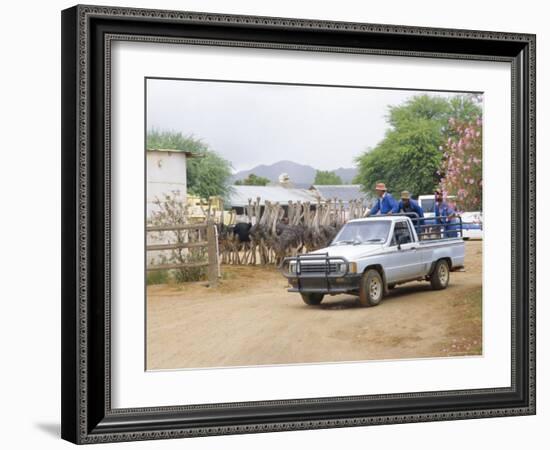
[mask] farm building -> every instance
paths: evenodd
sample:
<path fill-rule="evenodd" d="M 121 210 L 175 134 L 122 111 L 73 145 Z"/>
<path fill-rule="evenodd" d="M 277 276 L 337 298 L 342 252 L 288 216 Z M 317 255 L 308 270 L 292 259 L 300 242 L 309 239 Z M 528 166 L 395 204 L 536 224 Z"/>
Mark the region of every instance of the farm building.
<path fill-rule="evenodd" d="M 319 203 L 323 204 L 329 202 L 338 202 L 343 208 L 343 213 L 346 218 L 350 210 L 350 203 L 354 203 L 354 209 L 360 205 L 366 206 L 366 200 L 367 194 L 361 191 L 359 185 L 314 185 L 307 189 L 300 189 L 293 187 L 285 187 L 289 185 L 277 184 L 279 185 L 258 186 L 238 185 L 232 186 L 229 195 L 229 202 L 227 205 L 230 209 L 235 211 L 236 215 L 239 220 L 245 220 L 243 216 L 247 215 L 246 208 L 250 202 L 255 203 L 259 198 L 260 211 L 262 211 L 266 203 L 275 204 L 279 204 L 286 212 L 291 204 L 304 203 L 309 202 L 312 210 L 316 209 Z"/>
<path fill-rule="evenodd" d="M 361 190 L 361 185 L 313 185 L 308 189 L 316 198 L 322 201 L 332 200 L 336 199 L 343 202 L 346 206 L 351 201 L 362 199 L 366 202 L 370 196 Z"/>
<path fill-rule="evenodd" d="M 162 199 L 165 194 L 172 195 L 176 192 L 185 203 L 187 196 L 187 159 L 198 156 L 191 152 L 169 149 L 147 149 L 147 217 L 158 207 L 154 205 L 155 198 Z"/>
<path fill-rule="evenodd" d="M 280 185 L 256 186 L 240 185 L 233 185 L 229 193 L 229 201 L 228 205 L 240 215 L 244 214 L 244 209 L 249 203 L 249 199 L 255 202 L 257 198 L 260 198 L 260 204 L 265 206 L 265 201 L 273 203 L 278 203 L 282 206 L 288 206 L 289 202 L 307 202 L 316 203 L 317 199 L 308 189 L 299 189 L 287 187 Z"/>

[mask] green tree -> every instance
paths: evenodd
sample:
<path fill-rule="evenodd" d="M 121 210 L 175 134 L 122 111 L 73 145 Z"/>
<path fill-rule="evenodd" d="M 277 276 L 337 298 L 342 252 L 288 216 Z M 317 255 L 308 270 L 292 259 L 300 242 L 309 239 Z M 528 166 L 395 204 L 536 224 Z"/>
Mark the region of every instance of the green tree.
<path fill-rule="evenodd" d="M 449 101 L 451 107 L 451 111 L 449 115 L 453 120 L 460 122 L 469 123 L 476 122 L 480 117 L 482 113 L 481 108 L 482 96 L 477 94 L 465 94 L 452 97 Z M 451 133 L 452 126 L 447 128 L 447 132 Z"/>
<path fill-rule="evenodd" d="M 364 191 L 372 191 L 376 182 L 383 181 L 392 192 L 407 190 L 416 195 L 433 192 L 434 188 L 439 184 L 442 155 L 441 147 L 452 132 L 448 127 L 450 117 L 458 117 L 467 120 L 480 116 L 481 111 L 476 99 L 468 94 L 448 98 L 420 95 L 410 99 L 402 105 L 390 107 L 387 119 L 389 126 L 384 138 L 375 148 L 369 149 L 357 158 L 358 172 L 354 182 L 362 184 Z"/>
<path fill-rule="evenodd" d="M 147 135 L 147 148 L 152 149 L 157 148 L 178 150 L 192 153 L 195 156 L 187 159 L 187 188 L 190 193 L 205 198 L 212 196 L 219 196 L 226 197 L 230 189 L 231 164 L 209 148 L 204 142 L 191 136 L 184 135 L 180 132 L 152 130 Z"/>
<path fill-rule="evenodd" d="M 261 186 L 265 186 L 271 182 L 268 178 L 255 175 L 255 174 L 251 173 L 245 178 L 244 179 L 235 181 L 235 185 Z"/>
<path fill-rule="evenodd" d="M 319 185 L 339 185 L 343 184 L 341 177 L 337 175 L 331 171 L 323 171 L 317 170 L 315 175 L 314 184 Z"/>

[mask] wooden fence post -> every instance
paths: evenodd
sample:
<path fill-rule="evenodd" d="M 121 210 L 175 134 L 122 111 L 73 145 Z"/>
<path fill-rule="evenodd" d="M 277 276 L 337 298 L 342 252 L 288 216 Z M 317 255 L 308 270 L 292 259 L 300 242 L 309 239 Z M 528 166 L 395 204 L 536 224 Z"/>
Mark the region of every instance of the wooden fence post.
<path fill-rule="evenodd" d="M 215 225 L 210 219 L 207 223 L 207 238 L 208 246 L 207 244 L 208 262 L 208 275 L 209 287 L 216 287 L 218 283 L 218 252 L 217 239 Z"/>

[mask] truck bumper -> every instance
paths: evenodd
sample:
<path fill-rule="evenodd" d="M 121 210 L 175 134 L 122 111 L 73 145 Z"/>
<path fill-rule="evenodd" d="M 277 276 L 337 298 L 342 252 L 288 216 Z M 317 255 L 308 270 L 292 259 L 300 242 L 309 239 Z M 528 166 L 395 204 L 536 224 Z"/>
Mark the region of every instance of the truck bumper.
<path fill-rule="evenodd" d="M 311 276 L 288 277 L 288 281 L 291 287 L 288 288 L 288 292 L 313 293 L 333 294 L 344 293 L 358 290 L 361 278 L 361 275 L 353 274 L 349 274 L 339 277 Z"/>

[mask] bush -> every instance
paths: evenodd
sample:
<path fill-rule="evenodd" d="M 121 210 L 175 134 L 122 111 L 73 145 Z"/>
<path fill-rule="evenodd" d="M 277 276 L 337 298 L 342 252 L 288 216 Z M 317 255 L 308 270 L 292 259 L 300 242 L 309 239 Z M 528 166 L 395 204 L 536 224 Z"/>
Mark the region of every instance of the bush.
<path fill-rule="evenodd" d="M 195 281 L 203 281 L 207 279 L 207 266 L 203 266 L 199 267 L 188 267 L 176 269 L 173 272 L 175 281 L 179 283 Z M 207 254 L 204 249 L 193 249 L 185 259 L 186 263 L 200 262 L 205 261 Z"/>
<path fill-rule="evenodd" d="M 169 282 L 170 280 L 170 276 L 169 271 L 163 270 L 157 270 L 153 271 L 148 271 L 147 274 L 146 281 L 147 285 L 152 285 L 165 284 Z"/>
<path fill-rule="evenodd" d="M 157 207 L 148 220 L 148 226 L 179 225 L 188 224 L 188 208 L 178 194 L 169 195 L 165 194 L 162 199 L 157 199 L 153 202 Z M 207 248 L 177 248 L 160 252 L 148 262 L 153 265 L 164 264 L 183 264 L 207 261 Z M 156 284 L 172 280 L 178 283 L 204 280 L 207 272 L 207 267 L 184 267 L 167 271 L 150 271 L 147 275 L 147 284 Z M 182 244 L 205 239 L 200 230 L 172 230 L 148 233 L 148 238 L 153 242 L 158 242 Z M 164 276 L 158 274 L 164 272 Z"/>

